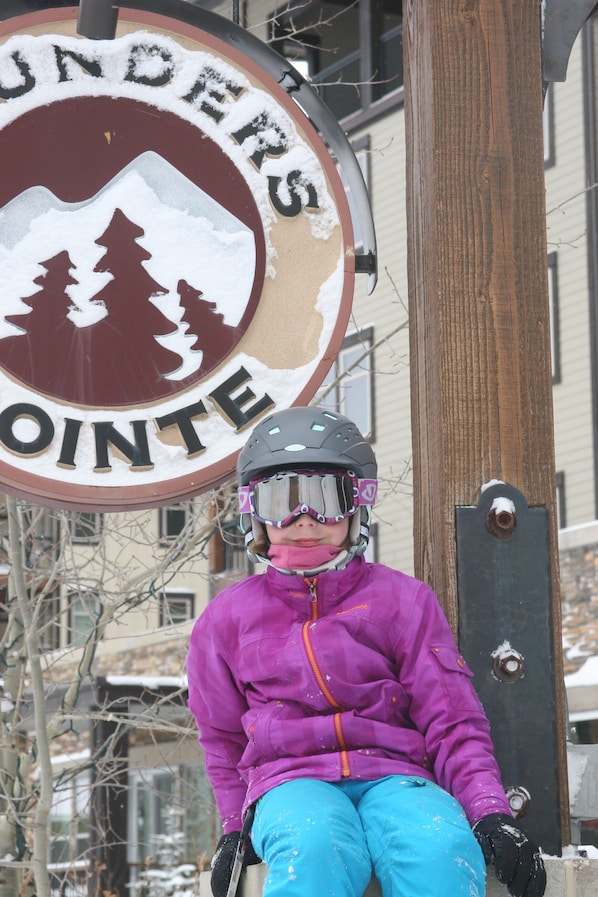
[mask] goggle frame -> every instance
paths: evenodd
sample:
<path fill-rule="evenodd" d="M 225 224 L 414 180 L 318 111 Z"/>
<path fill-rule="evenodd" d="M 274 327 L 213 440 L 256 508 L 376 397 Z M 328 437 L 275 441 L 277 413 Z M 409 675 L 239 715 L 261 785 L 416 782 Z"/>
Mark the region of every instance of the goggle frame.
<path fill-rule="evenodd" d="M 249 514 L 261 523 L 279 528 L 283 528 L 290 525 L 300 516 L 307 514 L 318 522 L 325 524 L 333 524 L 353 516 L 361 506 L 370 506 L 375 503 L 377 491 L 377 479 L 359 478 L 352 470 L 324 469 L 304 469 L 276 471 L 265 476 L 261 475 L 251 480 L 249 484 L 238 487 L 239 509 L 240 514 Z M 331 476 L 349 480 L 351 484 L 353 502 L 351 508 L 336 515 L 329 516 L 305 503 L 297 504 L 289 513 L 279 520 L 273 520 L 257 513 L 255 495 L 256 487 L 263 483 L 286 476 L 315 477 Z"/>

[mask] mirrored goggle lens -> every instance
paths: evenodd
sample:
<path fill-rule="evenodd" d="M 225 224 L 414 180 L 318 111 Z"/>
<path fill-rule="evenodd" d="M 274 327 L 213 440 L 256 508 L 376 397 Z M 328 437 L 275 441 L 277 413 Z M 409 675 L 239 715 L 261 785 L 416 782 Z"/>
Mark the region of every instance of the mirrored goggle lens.
<path fill-rule="evenodd" d="M 347 475 L 331 473 L 309 474 L 291 472 L 277 475 L 271 478 L 259 481 L 253 484 L 250 500 L 252 514 L 261 522 L 282 525 L 300 515 L 306 513 L 321 522 L 329 523 L 338 521 L 352 515 L 357 510 L 358 502 L 357 480 Z"/>

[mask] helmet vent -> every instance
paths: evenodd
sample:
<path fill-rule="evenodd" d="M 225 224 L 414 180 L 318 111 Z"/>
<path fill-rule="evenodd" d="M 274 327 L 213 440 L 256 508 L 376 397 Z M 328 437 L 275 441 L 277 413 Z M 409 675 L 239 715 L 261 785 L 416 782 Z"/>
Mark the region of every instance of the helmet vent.
<path fill-rule="evenodd" d="M 239 484 L 244 487 L 258 474 L 288 468 L 300 464 L 302 469 L 327 468 L 355 470 L 359 478 L 369 480 L 376 479 L 376 460 L 372 449 L 353 422 L 343 415 L 312 406 L 287 408 L 270 416 L 257 425 L 245 447 L 240 453 L 237 468 Z"/>

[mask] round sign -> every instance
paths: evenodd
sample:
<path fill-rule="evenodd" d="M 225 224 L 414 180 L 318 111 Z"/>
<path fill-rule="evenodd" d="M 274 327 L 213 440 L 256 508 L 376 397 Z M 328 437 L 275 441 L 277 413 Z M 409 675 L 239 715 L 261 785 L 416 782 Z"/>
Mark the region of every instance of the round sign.
<path fill-rule="evenodd" d="M 345 192 L 328 150 L 295 102 L 254 60 L 205 30 L 161 16 L 121 9 L 115 40 L 89 40 L 76 35 L 76 10 L 53 9 L 0 22 L 0 157 L 7 161 L 0 176 L 0 263 L 3 273 L 0 312 L 0 480 L 7 490 L 42 503 L 72 508 L 121 509 L 177 502 L 228 477 L 250 428 L 265 412 L 310 400 L 338 352 L 348 322 L 353 292 L 354 266 L 353 238 Z"/>

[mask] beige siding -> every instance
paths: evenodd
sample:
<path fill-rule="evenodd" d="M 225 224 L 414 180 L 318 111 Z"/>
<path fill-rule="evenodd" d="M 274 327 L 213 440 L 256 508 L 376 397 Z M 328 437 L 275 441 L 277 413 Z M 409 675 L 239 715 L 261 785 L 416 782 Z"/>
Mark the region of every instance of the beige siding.
<path fill-rule="evenodd" d="M 566 82 L 554 84 L 554 165 L 546 170 L 547 202 L 547 230 L 548 250 L 557 252 L 558 278 L 560 366 L 560 381 L 554 387 L 556 469 L 565 473 L 567 525 L 575 525 L 594 517 L 593 458 L 590 355 L 588 301 L 586 225 L 585 217 L 587 180 L 585 171 L 581 41 L 577 40 L 571 55 Z"/>
<path fill-rule="evenodd" d="M 367 134 L 370 141 L 371 198 L 378 241 L 379 280 L 374 293 L 368 297 L 361 276 L 358 281 L 355 305 L 355 320 L 359 326 L 374 325 L 375 343 L 382 343 L 375 350 L 374 364 L 375 418 L 375 449 L 379 463 L 380 497 L 375 513 L 377 557 L 381 562 L 413 572 L 411 453 L 406 255 L 405 191 L 405 152 L 403 110 L 351 136 L 357 139 Z"/>

